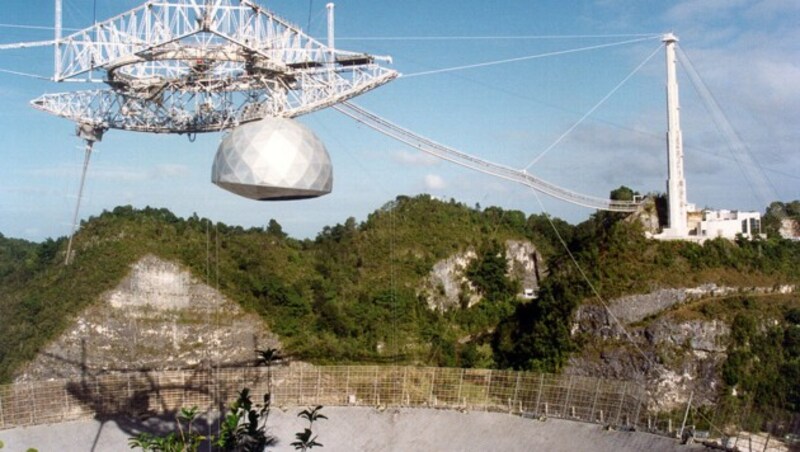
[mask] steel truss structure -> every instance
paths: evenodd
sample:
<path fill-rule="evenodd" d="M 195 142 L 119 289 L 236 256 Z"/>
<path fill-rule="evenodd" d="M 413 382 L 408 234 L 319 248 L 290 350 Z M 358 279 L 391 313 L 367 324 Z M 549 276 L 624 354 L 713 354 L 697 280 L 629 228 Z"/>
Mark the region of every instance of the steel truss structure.
<path fill-rule="evenodd" d="M 392 62 L 390 58 L 334 49 L 332 28 L 326 45 L 308 36 L 299 28 L 250 0 L 164 0 L 148 2 L 137 8 L 56 41 L 55 81 L 101 81 L 109 85 L 106 89 L 48 94 L 31 101 L 34 107 L 96 130 L 116 129 L 161 133 L 191 133 L 220 131 L 269 116 L 294 117 L 334 105 L 389 82 L 400 74 L 379 64 Z M 96 71 L 103 75 L 96 80 L 92 77 Z"/>

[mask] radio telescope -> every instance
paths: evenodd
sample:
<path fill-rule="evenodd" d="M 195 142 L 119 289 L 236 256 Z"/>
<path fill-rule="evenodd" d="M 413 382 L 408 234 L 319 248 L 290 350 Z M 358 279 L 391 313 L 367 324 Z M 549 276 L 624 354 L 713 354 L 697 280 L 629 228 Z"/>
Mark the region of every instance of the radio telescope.
<path fill-rule="evenodd" d="M 56 0 L 55 53 L 54 81 L 104 82 L 106 89 L 75 91 L 44 95 L 31 102 L 35 108 L 76 122 L 78 135 L 86 142 L 85 158 L 67 257 L 68 262 L 88 164 L 93 146 L 110 129 L 157 133 L 188 134 L 192 139 L 196 133 L 234 130 L 220 145 L 211 177 L 218 186 L 237 194 L 259 200 L 301 199 L 330 193 L 332 180 L 330 159 L 323 145 L 307 128 L 289 123 L 292 118 L 340 103 L 395 79 L 399 73 L 380 64 L 391 63 L 391 58 L 335 49 L 333 3 L 328 4 L 328 43 L 319 42 L 294 25 L 250 0 L 151 0 L 134 9 L 66 36 L 62 36 L 61 0 Z M 255 123 L 265 118 L 285 118 L 281 123 Z"/>
<path fill-rule="evenodd" d="M 55 37 L 54 41 L 1 46 L 9 49 L 53 44 L 55 51 L 54 82 L 87 82 L 106 85 L 103 89 L 83 90 L 44 95 L 30 102 L 38 109 L 76 122 L 78 136 L 86 142 L 84 163 L 67 256 L 69 262 L 86 173 L 93 147 L 109 129 L 156 133 L 187 134 L 192 140 L 197 133 L 229 131 L 218 150 L 212 171 L 212 182 L 236 194 L 258 200 L 302 199 L 328 194 L 332 185 L 332 167 L 325 147 L 308 128 L 293 123 L 292 118 L 330 107 L 388 136 L 434 156 L 486 174 L 523 184 L 540 192 L 571 203 L 600 210 L 631 212 L 639 208 L 636 201 L 619 201 L 577 193 L 545 181 L 523 170 L 499 165 L 443 145 L 390 122 L 347 101 L 399 77 L 399 72 L 388 68 L 392 58 L 336 49 L 334 34 L 334 5 L 328 2 L 328 42 L 317 41 L 292 24 L 251 0 L 150 0 L 139 7 L 63 37 L 61 22 L 62 0 L 55 0 Z"/>
<path fill-rule="evenodd" d="M 137 8 L 64 37 L 57 18 L 55 46 L 55 81 L 84 81 L 99 73 L 107 89 L 43 95 L 31 103 L 35 108 L 74 121 L 87 131 L 115 129 L 145 132 L 191 134 L 225 130 L 267 117 L 291 118 L 334 105 L 382 85 L 397 77 L 398 73 L 377 63 L 391 63 L 391 58 L 339 50 L 334 47 L 333 4 L 328 4 L 329 18 L 328 43 L 324 44 L 307 35 L 297 27 L 250 0 L 152 0 Z M 90 141 L 93 137 L 86 132 L 83 137 Z"/>

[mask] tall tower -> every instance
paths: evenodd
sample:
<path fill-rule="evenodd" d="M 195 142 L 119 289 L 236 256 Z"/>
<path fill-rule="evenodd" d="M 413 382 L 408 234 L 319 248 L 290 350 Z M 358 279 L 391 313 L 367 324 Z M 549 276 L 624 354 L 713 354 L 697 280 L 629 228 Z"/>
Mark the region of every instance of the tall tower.
<path fill-rule="evenodd" d="M 682 136 L 680 128 L 679 99 L 676 66 L 676 59 L 675 44 L 678 40 L 674 34 L 668 33 L 663 36 L 662 40 L 665 44 L 666 54 L 667 82 L 667 117 L 668 121 L 667 138 L 668 173 L 667 189 L 668 201 L 668 227 L 663 230 L 663 237 L 688 237 L 686 183 L 684 175 L 683 150 Z"/>

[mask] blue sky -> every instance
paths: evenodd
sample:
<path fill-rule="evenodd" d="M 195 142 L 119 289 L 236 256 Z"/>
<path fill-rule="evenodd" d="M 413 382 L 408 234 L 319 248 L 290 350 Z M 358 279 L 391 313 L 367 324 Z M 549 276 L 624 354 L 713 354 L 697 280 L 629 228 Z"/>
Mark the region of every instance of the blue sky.
<path fill-rule="evenodd" d="M 689 200 L 701 207 L 762 210 L 768 201 L 800 199 L 800 3 L 795 0 L 752 1 L 724 0 L 660 2 L 634 0 L 558 1 L 393 1 L 339 0 L 336 7 L 337 47 L 393 56 L 395 69 L 406 74 L 627 40 L 619 35 L 674 33 L 746 147 L 734 147 L 719 133 L 688 78 L 681 74 L 681 99 Z M 334 193 L 314 200 L 263 204 L 238 197 L 210 184 L 210 167 L 222 134 L 201 135 L 191 144 L 185 137 L 109 131 L 93 155 L 80 217 L 86 218 L 119 205 L 166 207 L 182 217 L 193 213 L 230 224 L 259 227 L 273 217 L 294 237 L 314 237 L 321 228 L 353 216 L 359 220 L 399 194 L 429 193 L 439 197 L 536 213 L 543 211 L 531 189 L 438 161 L 374 132 L 331 110 L 300 117 L 326 144 L 334 164 Z M 402 78 L 354 100 L 369 110 L 422 135 L 493 162 L 521 168 L 541 154 L 661 45 L 658 38 L 600 50 L 447 73 Z M 76 89 L 72 86 L 0 73 L 0 140 L 3 144 L 0 168 L 0 234 L 34 240 L 68 234 L 84 153 L 71 123 L 31 109 L 27 102 L 43 93 Z M 661 51 L 586 120 L 528 170 L 549 181 L 575 191 L 602 197 L 622 183 L 642 192 L 664 191 L 666 177 L 664 75 L 664 57 Z M 0 4 L 0 43 L 51 39 L 51 30 L 7 27 L 16 24 L 52 26 L 52 0 L 13 1 Z M 305 28 L 310 24 L 310 35 L 325 39 L 325 1 L 260 0 L 262 4 Z M 50 76 L 53 68 L 51 49 L 0 50 L 0 69 Z M 92 22 L 94 0 L 64 0 L 64 27 L 83 28 Z M 593 212 L 542 196 L 545 211 L 574 223 L 585 219 Z M 137 6 L 138 0 L 96 0 L 98 20 Z M 484 39 L 434 39 L 430 37 L 459 37 Z"/>

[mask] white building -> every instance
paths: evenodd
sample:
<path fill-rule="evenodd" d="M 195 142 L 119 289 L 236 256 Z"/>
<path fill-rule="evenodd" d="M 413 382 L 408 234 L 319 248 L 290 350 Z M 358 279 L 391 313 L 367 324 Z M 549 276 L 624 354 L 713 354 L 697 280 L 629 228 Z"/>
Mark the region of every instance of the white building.
<path fill-rule="evenodd" d="M 702 219 L 693 231 L 698 237 L 711 239 L 719 237 L 729 239 L 734 239 L 738 235 L 751 239 L 762 235 L 761 230 L 761 216 L 759 212 L 748 212 L 725 210 L 702 210 Z"/>

